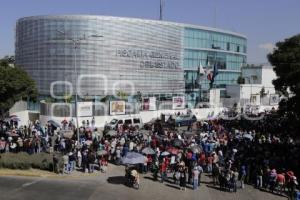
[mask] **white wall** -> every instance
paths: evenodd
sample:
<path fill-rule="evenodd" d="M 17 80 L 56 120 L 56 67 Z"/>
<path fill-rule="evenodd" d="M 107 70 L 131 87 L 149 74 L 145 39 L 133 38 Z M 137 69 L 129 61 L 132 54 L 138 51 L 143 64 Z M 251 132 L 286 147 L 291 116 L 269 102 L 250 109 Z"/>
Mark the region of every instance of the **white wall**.
<path fill-rule="evenodd" d="M 109 116 L 95 116 L 95 123 L 96 127 L 104 127 L 105 123 L 110 121 L 114 118 L 119 117 L 133 116 L 137 116 L 141 117 L 143 122 L 145 123 L 150 121 L 151 119 L 160 117 L 161 114 L 167 114 L 165 115 L 175 114 L 179 112 L 182 113 L 186 114 L 187 110 L 185 109 L 183 110 L 168 110 L 148 111 L 143 111 L 139 113 L 141 114 L 129 115 Z M 205 119 L 214 118 L 224 109 L 222 108 L 200 108 L 198 109 L 192 109 L 192 113 L 196 116 L 198 120 Z M 40 121 L 42 125 L 46 125 L 47 121 L 51 119 L 59 123 L 65 119 L 69 121 L 72 118 L 68 117 L 55 117 L 40 115 Z M 89 120 L 91 123 L 92 117 L 79 117 L 79 123 L 80 125 L 83 120 Z M 76 124 L 75 118 L 74 117 L 73 120 Z"/>
<path fill-rule="evenodd" d="M 245 78 L 245 84 L 261 84 L 262 82 L 262 68 L 260 67 L 243 67 L 242 70 L 242 77 Z"/>
<path fill-rule="evenodd" d="M 262 84 L 266 89 L 269 88 L 274 88 L 274 85 L 272 83 L 273 80 L 277 78 L 276 73 L 274 71 L 272 66 L 265 66 L 264 68 L 263 66 L 262 73 Z"/>
<path fill-rule="evenodd" d="M 240 91 L 240 87 L 242 86 L 238 85 L 226 85 L 226 87 L 227 95 L 231 97 L 232 98 L 240 98 L 240 93 L 241 95 Z"/>
<path fill-rule="evenodd" d="M 21 125 L 23 126 L 27 125 L 25 126 L 28 126 L 29 118 L 29 111 L 27 110 L 23 111 L 15 112 L 10 113 L 10 115 L 15 115 L 19 117 L 21 121 L 18 122 L 18 125 L 21 126 Z"/>
<path fill-rule="evenodd" d="M 23 101 L 19 101 L 15 103 L 9 111 L 9 112 L 11 116 L 13 112 L 14 113 L 22 111 L 26 111 L 27 109 L 27 102 Z"/>

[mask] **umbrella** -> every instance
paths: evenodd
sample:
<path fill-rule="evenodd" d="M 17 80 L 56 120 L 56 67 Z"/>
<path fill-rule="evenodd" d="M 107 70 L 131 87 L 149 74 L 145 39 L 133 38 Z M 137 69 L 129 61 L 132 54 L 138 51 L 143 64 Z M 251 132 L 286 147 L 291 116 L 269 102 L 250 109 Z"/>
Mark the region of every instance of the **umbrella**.
<path fill-rule="evenodd" d="M 143 149 L 142 152 L 142 153 L 147 155 L 151 155 L 155 154 L 155 152 L 152 148 L 148 147 L 147 147 Z"/>
<path fill-rule="evenodd" d="M 107 151 L 105 150 L 99 150 L 101 151 L 97 151 L 97 155 L 99 156 L 108 154 L 107 153 Z"/>
<path fill-rule="evenodd" d="M 94 142 L 92 140 L 88 140 L 84 142 L 86 143 L 85 144 L 89 146 L 90 145 Z"/>
<path fill-rule="evenodd" d="M 141 154 L 134 152 L 129 152 L 126 154 L 127 155 L 121 158 L 121 162 L 124 164 L 133 164 L 131 165 L 138 164 L 143 164 L 145 160 L 144 156 Z"/>
<path fill-rule="evenodd" d="M 200 153 L 202 151 L 200 147 L 197 145 L 195 145 L 191 147 L 191 149 L 193 152 L 194 153 Z"/>
<path fill-rule="evenodd" d="M 188 137 L 188 136 L 192 136 L 196 134 L 195 132 L 189 131 L 188 132 L 184 132 L 184 135 Z"/>
<path fill-rule="evenodd" d="M 13 117 L 9 119 L 14 122 L 21 121 L 19 117 L 15 116 L 17 117 Z"/>
<path fill-rule="evenodd" d="M 65 138 L 67 138 L 71 139 L 73 137 L 74 133 L 72 130 L 62 130 L 60 131 L 61 135 Z"/>
<path fill-rule="evenodd" d="M 248 139 L 252 141 L 253 139 L 252 135 L 248 134 L 246 134 L 242 137 Z"/>
<path fill-rule="evenodd" d="M 150 135 L 149 130 L 139 130 L 140 133 L 144 135 Z"/>
<path fill-rule="evenodd" d="M 106 134 L 106 135 L 113 136 L 117 135 L 117 132 L 113 130 L 109 130 Z"/>
<path fill-rule="evenodd" d="M 65 119 L 60 123 L 64 124 L 68 124 L 68 121 Z"/>
<path fill-rule="evenodd" d="M 168 152 L 172 154 L 177 155 L 179 150 L 176 148 L 172 147 L 168 149 Z"/>
<path fill-rule="evenodd" d="M 52 125 L 57 128 L 60 127 L 60 124 L 57 122 L 53 120 L 49 120 L 48 122 L 51 126 Z"/>
<path fill-rule="evenodd" d="M 176 147 L 181 147 L 183 142 L 181 142 L 183 141 L 179 139 L 176 139 L 173 141 L 173 145 Z"/>
<path fill-rule="evenodd" d="M 170 153 L 166 151 L 165 151 L 161 153 L 161 156 L 166 156 L 170 155 Z"/>
<path fill-rule="evenodd" d="M 19 135 L 15 132 L 13 131 L 12 133 L 11 131 L 9 135 L 12 137 L 19 137 Z"/>

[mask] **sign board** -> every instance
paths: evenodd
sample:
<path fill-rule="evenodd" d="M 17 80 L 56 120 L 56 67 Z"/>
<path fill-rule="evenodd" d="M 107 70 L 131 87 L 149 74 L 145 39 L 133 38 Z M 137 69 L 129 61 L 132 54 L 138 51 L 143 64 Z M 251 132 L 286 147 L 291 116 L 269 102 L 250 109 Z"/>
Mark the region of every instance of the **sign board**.
<path fill-rule="evenodd" d="M 258 94 L 252 94 L 250 98 L 250 105 L 260 105 L 260 95 Z"/>
<path fill-rule="evenodd" d="M 152 111 L 156 110 L 156 97 L 150 97 L 149 100 L 149 110 Z"/>
<path fill-rule="evenodd" d="M 110 101 L 110 115 L 120 115 L 125 114 L 126 106 L 125 101 Z"/>
<path fill-rule="evenodd" d="M 93 102 L 78 102 L 77 105 L 77 112 L 79 117 L 91 117 L 93 114 Z"/>
<path fill-rule="evenodd" d="M 152 111 L 156 110 L 156 97 L 147 97 L 149 98 L 144 98 L 143 101 L 143 110 L 148 111 Z"/>
<path fill-rule="evenodd" d="M 270 105 L 278 105 L 280 100 L 279 95 L 277 94 L 270 94 Z"/>
<path fill-rule="evenodd" d="M 183 96 L 176 96 L 178 97 L 173 97 L 172 105 L 173 109 L 184 109 L 185 107 L 185 97 Z"/>
<path fill-rule="evenodd" d="M 219 107 L 220 103 L 220 95 L 221 91 L 222 90 L 218 89 L 213 88 L 215 89 L 210 89 L 209 92 L 209 103 L 211 107 Z"/>

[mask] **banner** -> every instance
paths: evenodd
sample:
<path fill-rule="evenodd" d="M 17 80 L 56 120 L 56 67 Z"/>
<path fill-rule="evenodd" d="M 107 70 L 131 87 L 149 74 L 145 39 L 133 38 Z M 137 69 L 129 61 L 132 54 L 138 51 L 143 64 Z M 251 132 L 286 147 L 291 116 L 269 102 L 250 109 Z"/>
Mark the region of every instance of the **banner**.
<path fill-rule="evenodd" d="M 125 114 L 125 101 L 110 101 L 110 115 L 120 115 Z"/>
<path fill-rule="evenodd" d="M 270 105 L 278 105 L 280 100 L 279 95 L 277 94 L 270 94 Z"/>
<path fill-rule="evenodd" d="M 143 110 L 145 111 L 149 111 L 150 103 L 150 99 L 148 98 L 143 98 Z"/>
<path fill-rule="evenodd" d="M 258 94 L 252 94 L 250 97 L 250 104 L 253 105 L 260 105 L 260 95 Z"/>
<path fill-rule="evenodd" d="M 221 91 L 222 90 L 218 89 L 213 88 L 215 89 L 210 89 L 209 92 L 209 101 L 210 107 L 219 107 L 220 105 L 220 95 Z"/>
<path fill-rule="evenodd" d="M 144 98 L 143 101 L 143 110 L 147 111 L 151 111 L 156 110 L 156 97 L 146 97 L 148 98 Z"/>
<path fill-rule="evenodd" d="M 177 97 L 173 97 L 173 109 L 184 109 L 185 107 L 185 97 L 183 96 L 179 96 Z"/>
<path fill-rule="evenodd" d="M 156 97 L 149 97 L 149 110 L 152 111 L 156 110 Z"/>
<path fill-rule="evenodd" d="M 77 105 L 77 112 L 79 117 L 91 117 L 93 114 L 93 102 L 78 102 Z"/>

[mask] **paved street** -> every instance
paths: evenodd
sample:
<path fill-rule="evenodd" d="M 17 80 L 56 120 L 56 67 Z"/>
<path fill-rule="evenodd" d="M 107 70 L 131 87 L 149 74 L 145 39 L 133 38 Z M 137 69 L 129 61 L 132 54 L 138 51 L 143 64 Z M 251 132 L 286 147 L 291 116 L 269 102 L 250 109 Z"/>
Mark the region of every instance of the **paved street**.
<path fill-rule="evenodd" d="M 151 175 L 145 175 L 141 180 L 141 185 L 139 190 L 132 189 L 124 185 L 124 179 L 123 177 L 124 167 L 120 166 L 120 167 L 111 166 L 107 174 L 102 174 L 98 173 L 93 176 L 71 177 L 64 176 L 56 178 L 34 178 L 12 177 L 0 177 L 0 189 L 1 199 L 10 200 L 24 199 L 37 200 L 50 200 L 54 199 L 59 200 L 82 200 L 111 199 L 182 199 L 229 200 L 235 199 L 240 200 L 255 200 L 259 199 L 268 200 L 278 200 L 287 199 L 287 198 L 259 191 L 249 186 L 247 186 L 245 190 L 240 190 L 236 193 L 232 193 L 224 192 L 212 187 L 209 178 L 205 176 L 203 178 L 203 183 L 200 189 L 196 191 L 194 191 L 189 188 L 185 191 L 180 191 L 176 186 L 171 183 L 163 183 L 155 182 L 151 179 Z"/>

